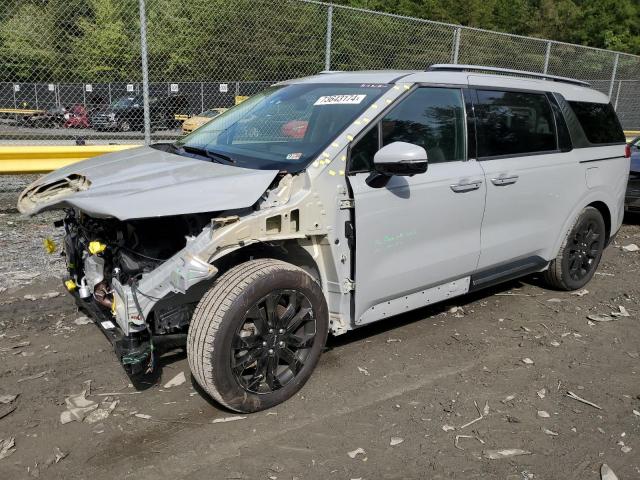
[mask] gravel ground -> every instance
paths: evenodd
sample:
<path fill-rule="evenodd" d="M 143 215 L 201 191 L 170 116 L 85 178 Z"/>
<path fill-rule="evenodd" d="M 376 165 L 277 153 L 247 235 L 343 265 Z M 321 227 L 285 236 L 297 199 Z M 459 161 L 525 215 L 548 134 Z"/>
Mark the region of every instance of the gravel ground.
<path fill-rule="evenodd" d="M 241 417 L 221 408 L 201 393 L 191 378 L 184 351 L 165 352 L 154 376 L 130 379 L 119 366 L 108 342 L 93 324 L 84 324 L 71 299 L 64 294 L 58 278 L 63 270 L 59 257 L 43 253 L 42 238 L 58 238 L 51 224 L 56 214 L 26 220 L 6 209 L 0 221 L 0 479 L 44 478 L 61 479 L 314 479 L 600 479 L 601 464 L 608 464 L 621 480 L 640 478 L 640 252 L 624 252 L 619 246 L 640 242 L 639 219 L 629 218 L 583 296 L 547 290 L 535 276 L 461 298 L 452 303 L 423 309 L 331 339 L 312 379 L 293 399 L 269 411 Z M 88 379 L 92 384 L 86 398 L 100 407 L 87 421 L 62 424 L 59 416 L 68 409 L 64 399 L 87 388 Z M 617 313 L 622 305 L 630 315 L 607 322 L 589 322 L 587 315 Z M 519 449 L 522 455 L 492 460 L 494 450 Z M 186 382 L 169 388 L 165 383 L 184 372 Z M 13 438 L 16 446 L 4 450 L 2 441 Z M 568 391 L 597 406 L 566 396 Z M 2 400 L 2 395 L 19 395 L 15 400 Z"/>

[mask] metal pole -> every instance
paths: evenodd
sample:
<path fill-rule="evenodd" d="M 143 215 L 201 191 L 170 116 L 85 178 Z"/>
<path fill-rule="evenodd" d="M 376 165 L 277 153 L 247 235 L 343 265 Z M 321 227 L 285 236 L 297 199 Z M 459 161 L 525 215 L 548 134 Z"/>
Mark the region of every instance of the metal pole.
<path fill-rule="evenodd" d="M 548 68 L 550 59 L 551 49 L 552 42 L 548 41 L 546 47 L 545 59 L 544 64 L 543 73 L 546 74 L 548 73 Z"/>
<path fill-rule="evenodd" d="M 140 31 L 141 49 L 142 83 L 143 81 L 143 98 L 144 120 L 144 144 L 148 146 L 151 142 L 150 113 L 149 102 L 149 88 L 148 67 L 147 44 L 146 15 L 145 0 L 139 0 Z"/>
<path fill-rule="evenodd" d="M 622 82 L 621 79 L 619 82 L 618 80 L 618 85 L 616 97 L 615 101 L 614 110 L 618 111 L 617 110 L 618 106 L 618 101 L 619 99 Z"/>
<path fill-rule="evenodd" d="M 616 76 L 619 59 L 619 54 L 616 53 L 613 68 L 610 85 L 609 90 L 609 98 L 610 100 L 613 92 L 613 91 L 615 79 Z"/>
<path fill-rule="evenodd" d="M 454 38 L 452 56 L 452 63 L 454 64 L 458 64 L 459 53 L 460 43 L 461 33 L 461 29 L 462 28 L 458 27 L 454 29 Z"/>
<path fill-rule="evenodd" d="M 37 111 L 39 108 L 38 99 L 37 88 L 37 84 L 34 84 L 35 103 L 36 109 Z"/>
<path fill-rule="evenodd" d="M 111 84 L 109 81 L 108 86 L 108 100 L 110 106 L 112 102 Z"/>
<path fill-rule="evenodd" d="M 333 6 L 329 5 L 327 12 L 327 27 L 326 34 L 325 57 L 325 70 L 331 70 L 331 55 L 332 37 L 333 15 Z"/>
<path fill-rule="evenodd" d="M 200 82 L 201 104 L 201 112 L 205 111 L 204 110 L 204 89 L 203 82 Z"/>

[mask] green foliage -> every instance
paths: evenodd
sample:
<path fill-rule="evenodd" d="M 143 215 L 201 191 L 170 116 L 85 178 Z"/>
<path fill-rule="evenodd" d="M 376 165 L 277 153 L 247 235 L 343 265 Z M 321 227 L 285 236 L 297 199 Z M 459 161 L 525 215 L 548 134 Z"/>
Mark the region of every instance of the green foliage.
<path fill-rule="evenodd" d="M 323 69 L 326 20 L 326 7 L 287 0 L 147 0 L 150 77 L 152 81 L 272 80 L 304 75 Z M 138 0 L 1 0 L 0 8 L 0 81 L 70 81 L 140 81 L 140 57 Z M 335 0 L 340 4 L 456 24 L 640 54 L 640 0 Z M 447 62 L 451 60 L 452 30 L 448 27 L 339 9 L 334 10 L 332 68 L 421 68 L 434 61 Z M 525 68 L 541 69 L 544 53 L 539 47 L 523 48 L 522 41 L 475 32 L 467 38 L 464 32 L 460 60 L 498 65 L 509 61 Z M 612 65 L 596 51 L 590 59 L 581 51 L 587 71 L 605 78 Z M 557 47 L 557 54 L 551 58 L 552 65 L 563 65 L 575 59 L 575 47 Z M 632 71 L 637 61 L 624 58 L 624 70 Z"/>

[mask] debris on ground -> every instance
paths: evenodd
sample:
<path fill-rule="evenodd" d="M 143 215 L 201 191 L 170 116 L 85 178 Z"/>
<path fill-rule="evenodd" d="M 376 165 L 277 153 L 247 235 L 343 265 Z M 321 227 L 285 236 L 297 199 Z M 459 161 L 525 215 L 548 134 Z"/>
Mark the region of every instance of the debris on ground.
<path fill-rule="evenodd" d="M 369 371 L 365 368 L 358 366 L 357 368 L 359 372 L 365 374 L 363 375 L 368 376 L 370 375 Z"/>
<path fill-rule="evenodd" d="M 616 317 L 630 317 L 630 315 L 629 313 L 624 306 L 619 306 L 619 311 L 617 312 L 613 312 L 612 311 L 611 316 Z"/>
<path fill-rule="evenodd" d="M 462 307 L 454 306 L 455 307 L 451 307 L 448 311 L 449 313 L 455 315 L 453 316 L 457 318 L 461 318 L 463 317 L 465 313 L 463 308 Z"/>
<path fill-rule="evenodd" d="M 533 365 L 534 363 L 534 361 L 530 358 L 526 357 L 522 359 L 522 362 L 527 365 Z"/>
<path fill-rule="evenodd" d="M 558 433 L 551 430 L 543 427 L 541 430 L 546 434 L 552 436 L 556 436 L 560 435 Z"/>
<path fill-rule="evenodd" d="M 87 317 L 86 316 L 82 316 L 74 320 L 74 324 L 81 326 L 86 325 L 93 323 L 93 321 Z"/>
<path fill-rule="evenodd" d="M 582 398 L 570 391 L 567 391 L 566 396 L 580 402 L 593 407 L 597 409 L 602 410 L 602 408 L 596 404 Z"/>
<path fill-rule="evenodd" d="M 110 402 L 106 401 L 101 403 L 99 408 L 92 411 L 85 417 L 83 421 L 91 424 L 100 422 L 106 420 L 115 409 L 119 403 L 119 400 L 115 400 Z"/>
<path fill-rule="evenodd" d="M 233 417 L 216 418 L 210 422 L 214 424 L 219 423 L 224 423 L 241 420 L 248 418 L 245 416 L 231 416 Z"/>
<path fill-rule="evenodd" d="M 138 418 L 148 420 L 152 418 L 152 416 L 147 414 L 137 413 L 135 413 L 134 416 Z"/>
<path fill-rule="evenodd" d="M 640 250 L 640 247 L 637 245 L 633 243 L 630 244 L 622 247 L 622 250 L 626 252 L 636 252 Z"/>
<path fill-rule="evenodd" d="M 350 458 L 354 459 L 359 455 L 366 455 L 366 451 L 363 448 L 359 447 L 352 451 L 346 453 Z"/>
<path fill-rule="evenodd" d="M 175 376 L 164 385 L 163 388 L 170 388 L 182 385 L 186 382 L 186 378 L 184 372 L 181 372 Z"/>
<path fill-rule="evenodd" d="M 550 418 L 551 415 L 546 411 L 542 410 L 538 410 L 537 413 L 538 417 L 543 418 Z"/>
<path fill-rule="evenodd" d="M 514 394 L 510 394 L 512 395 L 508 395 L 505 399 L 501 400 L 501 403 L 505 404 L 515 399 L 516 395 Z"/>
<path fill-rule="evenodd" d="M 390 442 L 390 446 L 395 446 L 400 444 L 404 442 L 404 439 L 401 437 L 391 437 Z"/>
<path fill-rule="evenodd" d="M 13 402 L 19 395 L 20 394 L 6 394 L 4 395 L 0 395 L 0 404 L 8 404 Z"/>
<path fill-rule="evenodd" d="M 587 316 L 587 320 L 588 319 L 594 322 L 598 322 L 600 323 L 605 322 L 609 322 L 613 320 L 614 320 L 614 318 L 610 316 L 605 314 L 601 315 L 597 314 L 591 314 Z"/>
<path fill-rule="evenodd" d="M 589 292 L 590 291 L 586 289 L 583 289 L 569 293 L 572 295 L 580 297 L 587 295 Z"/>
<path fill-rule="evenodd" d="M 52 372 L 52 370 L 46 370 L 30 376 L 21 378 L 17 380 L 17 384 L 22 382 L 41 378 L 48 374 Z"/>
<path fill-rule="evenodd" d="M 60 415 L 60 423 L 65 424 L 75 421 L 82 422 L 88 414 L 99 408 L 99 404 L 93 401 L 86 399 L 86 390 L 84 390 L 79 394 L 70 396 L 65 398 L 65 402 L 67 406 L 67 410 L 63 411 Z"/>
<path fill-rule="evenodd" d="M 0 439 L 0 460 L 1 460 L 11 455 L 16 451 L 15 446 L 15 437 L 11 437 L 6 439 Z"/>
<path fill-rule="evenodd" d="M 500 450 L 487 450 L 483 451 L 483 456 L 488 459 L 500 459 L 507 458 L 515 456 L 527 455 L 531 455 L 533 453 L 527 450 L 517 449 L 502 449 Z"/>
<path fill-rule="evenodd" d="M 544 399 L 546 395 L 546 388 L 542 388 L 542 389 L 536 392 L 538 397 L 541 399 Z"/>
<path fill-rule="evenodd" d="M 15 344 L 8 347 L 4 347 L 0 348 L 0 353 L 7 353 L 12 351 L 18 349 L 30 346 L 31 343 L 28 341 L 24 341 Z"/>
<path fill-rule="evenodd" d="M 602 464 L 600 472 L 601 476 L 601 480 L 618 480 L 617 476 L 611 468 L 606 464 Z"/>

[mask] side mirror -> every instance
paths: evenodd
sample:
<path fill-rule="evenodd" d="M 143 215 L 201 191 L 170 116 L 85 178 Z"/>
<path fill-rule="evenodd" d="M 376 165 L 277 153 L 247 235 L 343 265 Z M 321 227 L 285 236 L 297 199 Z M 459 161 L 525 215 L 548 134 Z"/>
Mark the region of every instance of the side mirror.
<path fill-rule="evenodd" d="M 427 153 L 423 147 L 405 142 L 394 142 L 380 149 L 374 156 L 374 171 L 367 177 L 366 182 L 370 187 L 377 188 L 384 187 L 392 176 L 413 176 L 413 175 L 426 172 L 428 167 Z"/>

